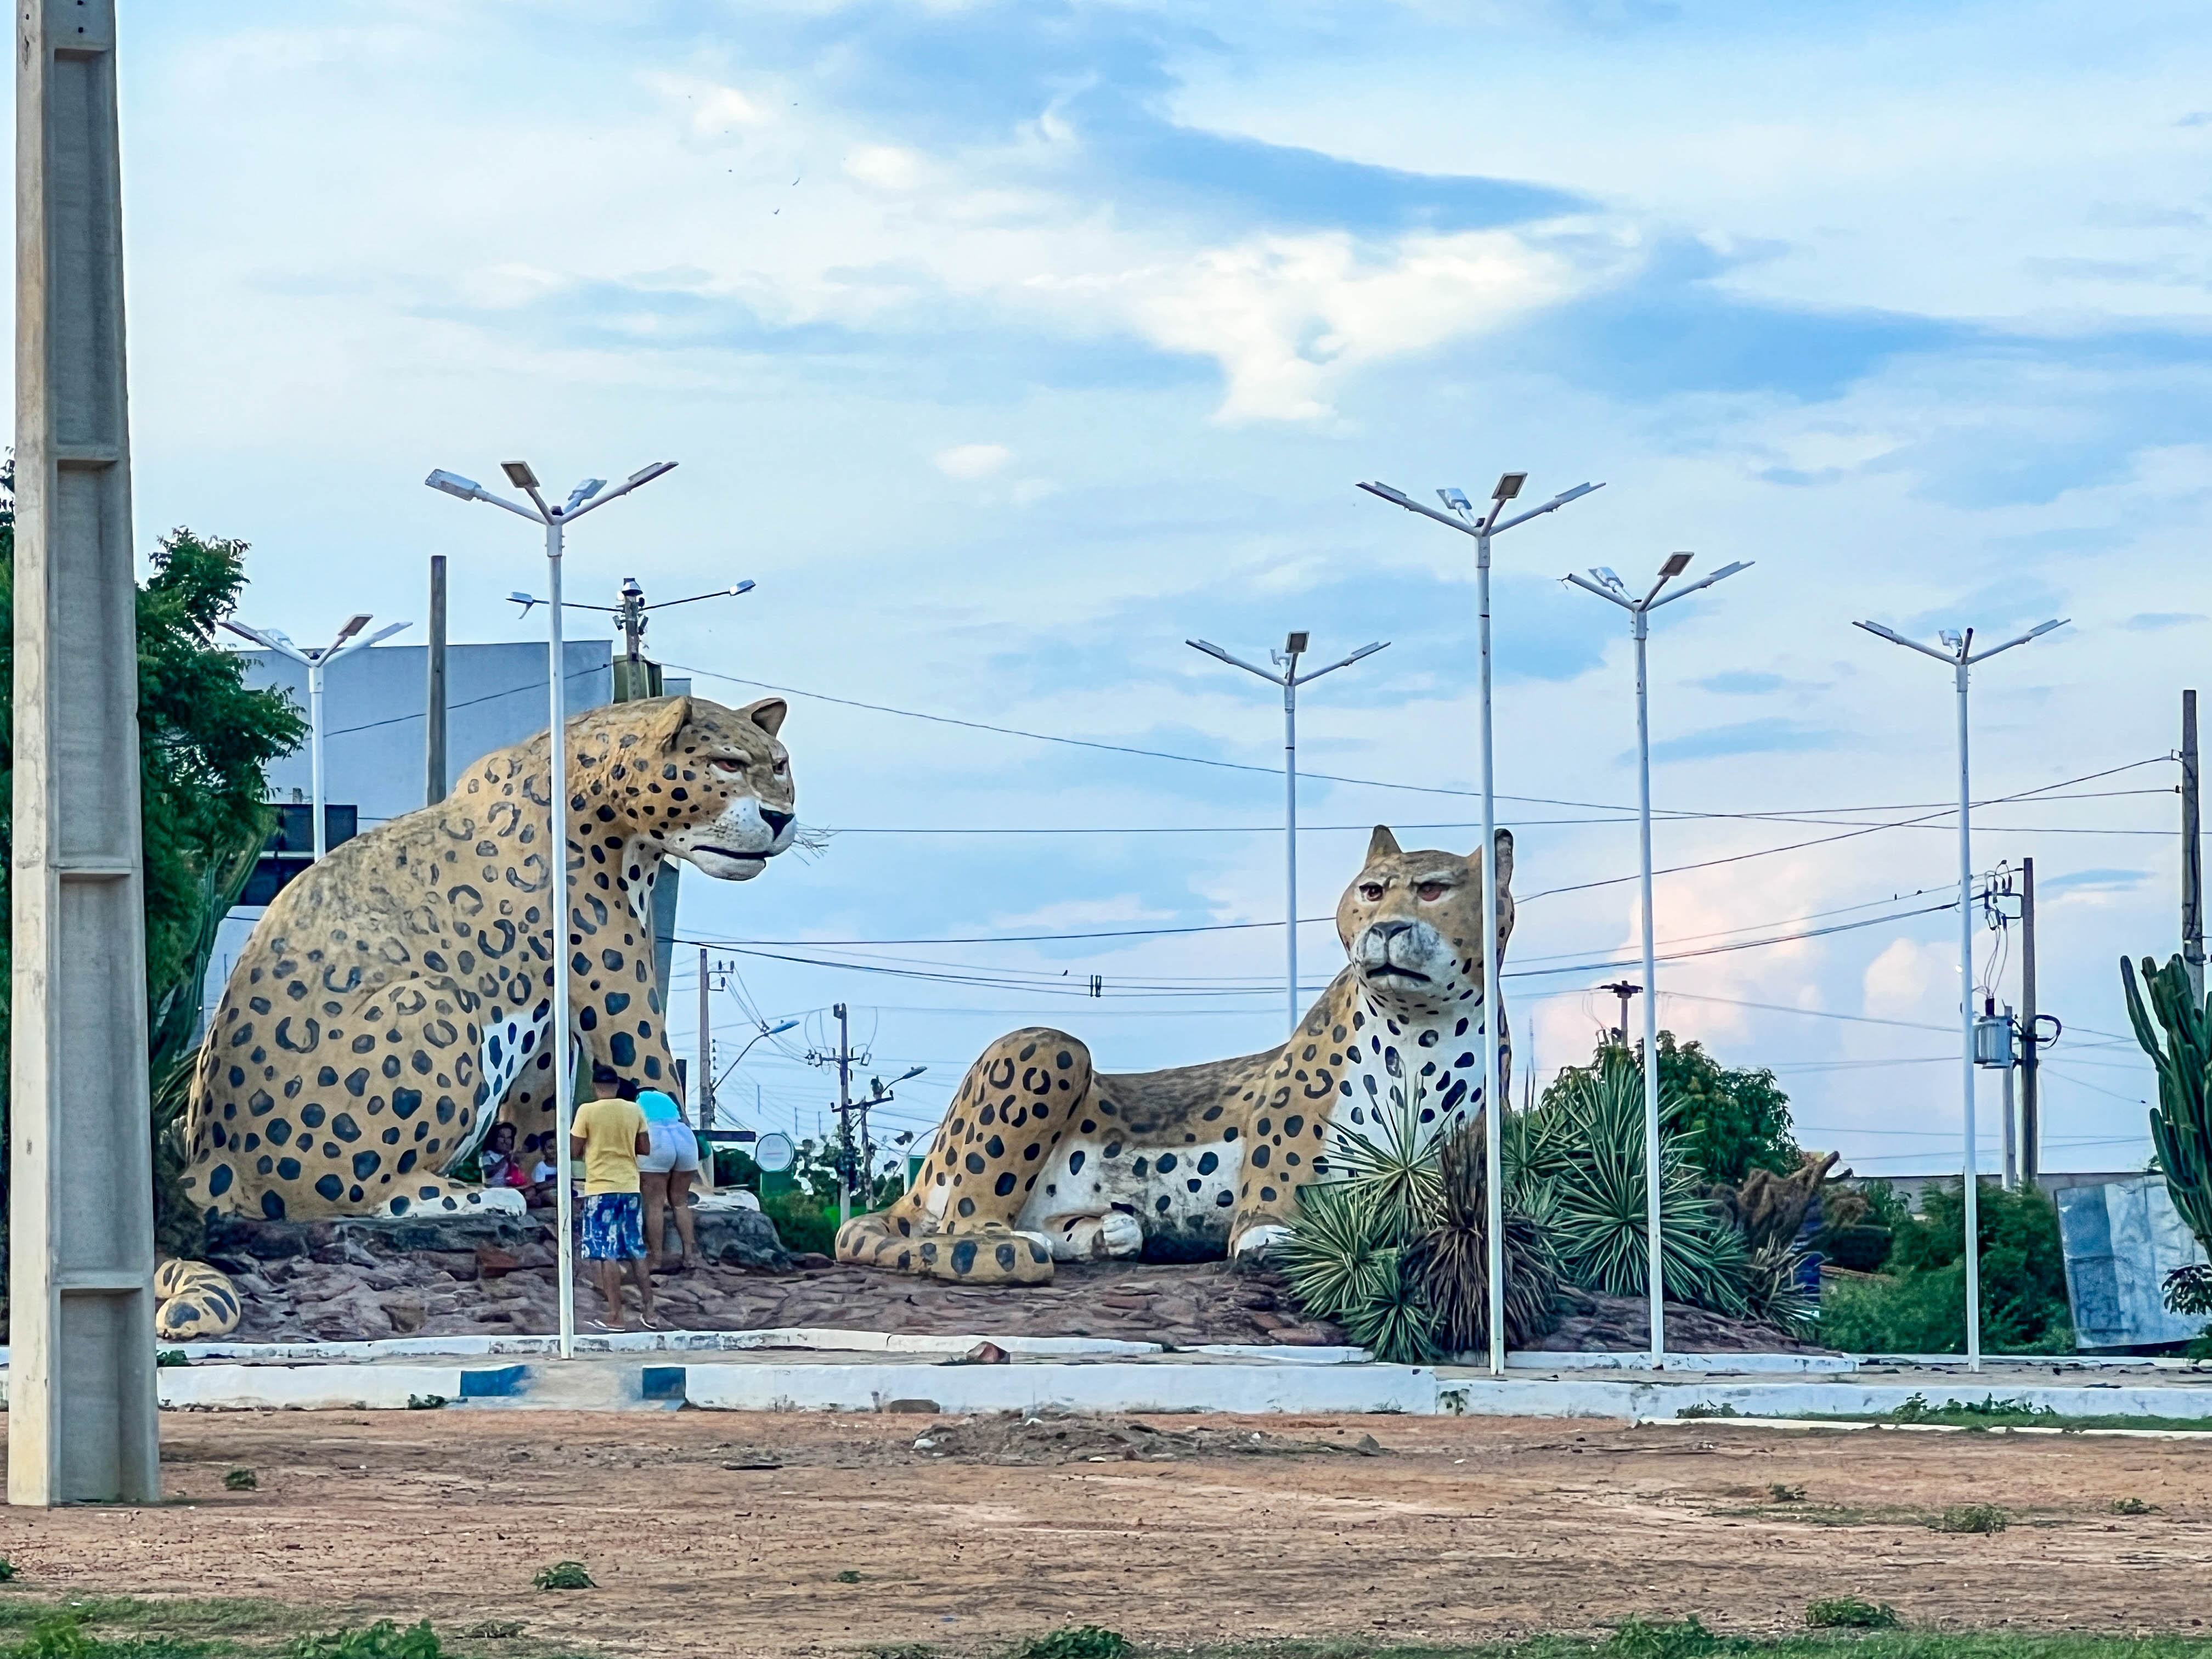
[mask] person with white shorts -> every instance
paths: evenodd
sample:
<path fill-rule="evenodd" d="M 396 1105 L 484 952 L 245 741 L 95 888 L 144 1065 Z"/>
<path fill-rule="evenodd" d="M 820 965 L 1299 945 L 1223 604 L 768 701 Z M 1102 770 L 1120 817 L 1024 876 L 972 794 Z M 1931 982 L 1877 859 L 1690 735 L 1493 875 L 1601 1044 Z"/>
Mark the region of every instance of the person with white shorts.
<path fill-rule="evenodd" d="M 690 1271 L 696 1260 L 696 1229 L 690 1206 L 690 1187 L 700 1169 L 699 1146 L 692 1128 L 684 1121 L 680 1106 L 672 1097 L 658 1090 L 643 1090 L 637 1103 L 645 1115 L 650 1150 L 638 1160 L 643 1211 L 642 1218 L 649 1264 L 659 1267 L 665 1236 L 665 1210 L 672 1208 L 681 1254 L 674 1271 Z"/>

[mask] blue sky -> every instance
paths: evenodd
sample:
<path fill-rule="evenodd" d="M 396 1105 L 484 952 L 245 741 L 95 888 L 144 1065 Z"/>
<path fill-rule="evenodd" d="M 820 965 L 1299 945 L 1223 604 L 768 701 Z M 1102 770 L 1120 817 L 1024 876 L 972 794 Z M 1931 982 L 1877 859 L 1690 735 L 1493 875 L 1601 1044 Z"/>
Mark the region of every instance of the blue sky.
<path fill-rule="evenodd" d="M 634 574 L 656 595 L 757 578 L 748 598 L 668 613 L 654 647 L 703 673 L 1259 769 L 1280 764 L 1279 712 L 1267 689 L 1183 647 L 1192 635 L 1255 655 L 1295 627 L 1334 654 L 1381 637 L 1390 649 L 1311 689 L 1301 719 L 1304 764 L 1338 776 L 1464 792 L 1476 779 L 1473 581 L 1465 540 L 1357 493 L 1354 483 L 1608 487 L 1498 542 L 1499 787 L 1513 796 L 1613 807 L 1635 799 L 1628 647 L 1616 614 L 1556 580 L 1591 563 L 1640 574 L 1677 547 L 1754 569 L 1664 614 L 1653 641 L 1655 798 L 1670 817 L 1659 834 L 1659 923 L 1686 951 L 1893 915 L 1938 902 L 1953 867 L 1951 692 L 1942 670 L 1848 627 L 2074 625 L 1988 667 L 1974 697 L 1977 793 L 2095 796 L 1985 810 L 1977 862 L 2038 861 L 2044 1000 L 2069 1031 L 2047 1075 L 2052 1168 L 2139 1165 L 2148 1073 L 2123 1039 L 2115 959 L 2175 946 L 2177 701 L 2205 651 L 2206 419 L 2212 415 L 2211 98 L 2201 15 L 2176 3 L 1763 6 L 1589 0 L 1438 5 L 635 3 L 339 0 L 313 9 L 184 0 L 126 9 L 125 125 L 140 545 L 178 522 L 253 542 L 254 610 L 306 638 L 356 608 L 419 617 L 427 554 L 453 556 L 457 637 L 524 637 L 501 595 L 540 580 L 525 532 L 419 488 L 432 465 L 482 476 L 517 453 L 554 479 L 676 458 L 679 471 L 578 531 L 569 580 L 589 595 Z M 744 887 L 686 886 L 687 934 L 778 943 L 737 961 L 755 1005 L 811 1024 L 747 1060 L 769 1122 L 811 1127 L 826 1080 L 798 1060 L 833 1000 L 852 1005 L 885 1073 L 927 1062 L 896 1111 L 925 1124 L 982 1042 L 1018 1023 L 1064 1023 L 1121 1068 L 1249 1051 L 1279 1031 L 1279 928 L 1030 944 L 819 945 L 1272 922 L 1282 915 L 1279 777 L 928 723 L 799 697 L 789 728 L 807 820 L 844 834 Z M 1665 1023 L 1784 1079 L 1806 1139 L 1875 1170 L 1942 1167 L 1957 1155 L 1955 921 L 1937 912 L 1664 968 Z M 1583 1055 L 1611 1003 L 1591 990 L 1636 936 L 1632 883 L 1635 840 L 1618 812 L 1514 799 L 1525 895 L 1517 937 L 1513 1003 L 1540 1072 Z M 1466 824 L 1467 795 L 1315 781 L 1303 791 L 1302 913 L 1326 915 L 1375 823 Z M 1313 927 L 1302 965 L 1318 983 L 1337 951 Z"/>

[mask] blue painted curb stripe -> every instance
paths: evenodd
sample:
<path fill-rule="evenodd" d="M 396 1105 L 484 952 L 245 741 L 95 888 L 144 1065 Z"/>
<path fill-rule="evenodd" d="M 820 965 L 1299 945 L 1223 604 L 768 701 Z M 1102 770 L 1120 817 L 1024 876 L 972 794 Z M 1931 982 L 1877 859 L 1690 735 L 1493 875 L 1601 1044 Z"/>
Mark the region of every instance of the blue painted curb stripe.
<path fill-rule="evenodd" d="M 459 1372 L 459 1396 L 464 1399 L 513 1396 L 522 1392 L 530 1369 L 521 1364 L 504 1366 L 464 1369 Z"/>
<path fill-rule="evenodd" d="M 641 1396 L 647 1400 L 683 1400 L 686 1395 L 687 1368 L 681 1366 L 648 1366 L 641 1369 Z"/>

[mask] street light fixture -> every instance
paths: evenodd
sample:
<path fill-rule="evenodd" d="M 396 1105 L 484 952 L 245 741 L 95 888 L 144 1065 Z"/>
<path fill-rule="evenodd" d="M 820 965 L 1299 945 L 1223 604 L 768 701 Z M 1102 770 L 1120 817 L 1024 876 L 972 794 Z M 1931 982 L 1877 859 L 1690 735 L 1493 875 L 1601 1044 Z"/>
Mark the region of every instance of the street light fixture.
<path fill-rule="evenodd" d="M 566 825 L 568 790 L 561 565 L 565 527 L 571 520 L 619 498 L 672 469 L 675 462 L 657 462 L 634 473 L 605 494 L 600 480 L 586 479 L 562 506 L 548 507 L 537 477 L 527 461 L 509 461 L 501 468 L 511 484 L 527 492 L 532 505 L 526 507 L 452 472 L 434 470 L 424 481 L 428 486 L 452 495 L 497 507 L 543 526 L 549 579 L 549 850 L 558 888 L 550 917 L 555 1065 L 555 1117 L 558 1229 L 559 1351 L 563 1358 L 573 1357 L 574 1339 L 573 1205 L 569 1135 L 572 1104 L 570 992 L 565 943 L 571 927 Z"/>
<path fill-rule="evenodd" d="M 1486 1143 L 1490 1367 L 1494 1376 L 1504 1372 L 1504 1295 L 1500 1060 L 1501 1018 L 1490 1017 L 1503 1006 L 1499 993 L 1490 580 L 1492 539 L 1497 535 L 1557 509 L 1603 486 L 1585 482 L 1511 517 L 1503 517 L 1506 504 L 1518 497 L 1528 474 L 1507 471 L 1498 479 L 1487 512 L 1479 514 L 1462 490 L 1439 490 L 1448 510 L 1431 508 L 1389 485 L 1364 481 L 1359 489 L 1474 538 L 1477 545 L 1482 820 L 1484 1019 L 1484 1109 L 1488 1119 Z"/>
<path fill-rule="evenodd" d="M 1693 555 L 1678 551 L 1667 557 L 1653 586 L 1641 599 L 1632 598 L 1621 579 L 1607 567 L 1592 569 L 1589 578 L 1570 573 L 1565 580 L 1629 611 L 1634 643 L 1638 754 L 1644 1013 L 1644 1061 L 1647 1243 L 1650 1360 L 1655 1370 L 1663 1367 L 1665 1353 L 1661 1209 L 1662 1191 L 1659 1098 L 1647 659 L 1648 622 L 1651 611 L 1713 585 L 1750 567 L 1750 562 L 1734 562 L 1700 580 L 1662 596 L 1665 585 L 1686 571 Z M 1626 1042 L 1625 1005 L 1623 1042 Z"/>
<path fill-rule="evenodd" d="M 749 1039 L 736 1056 L 714 1081 L 713 1093 L 718 1096 L 722 1085 L 742 1061 L 750 1048 L 763 1039 L 785 1033 L 798 1027 L 801 1022 L 796 1018 L 789 1018 L 773 1025 L 763 1024 L 756 1034 Z"/>
<path fill-rule="evenodd" d="M 228 618 L 223 624 L 231 632 L 305 666 L 308 674 L 313 860 L 319 862 L 326 854 L 325 740 L 324 734 L 324 671 L 330 664 L 355 651 L 369 647 L 411 626 L 406 623 L 392 623 L 364 639 L 359 635 L 372 619 L 370 613 L 356 613 L 342 626 L 330 646 L 318 649 L 299 648 L 283 630 L 256 629 Z"/>
<path fill-rule="evenodd" d="M 1966 1252 L 1966 1312 L 1969 1370 L 1981 1370 L 1975 1051 L 1976 1011 L 1973 1006 L 1972 873 L 1969 763 L 1969 677 L 1973 665 L 2062 626 L 2066 619 L 2051 619 L 1997 645 L 1976 652 L 1972 629 L 1940 634 L 1944 649 L 1937 650 L 1871 621 L 1857 621 L 1855 625 L 1892 642 L 1950 665 L 1954 670 L 1957 703 L 1958 819 L 1960 1006 L 1962 1026 L 1961 1074 L 1964 1147 L 1962 1179 L 1964 1242 Z"/>
<path fill-rule="evenodd" d="M 1277 672 L 1249 663 L 1208 641 L 1193 639 L 1185 643 L 1221 661 L 1249 672 L 1283 689 L 1285 726 L 1286 994 L 1290 1031 L 1296 1033 L 1301 1013 L 1297 972 L 1297 800 L 1296 784 L 1296 693 L 1298 687 L 1386 648 L 1388 641 L 1371 642 L 1330 665 L 1300 675 L 1297 663 L 1308 649 L 1310 634 L 1303 630 L 1288 634 L 1285 648 L 1270 653 Z"/>
<path fill-rule="evenodd" d="M 871 1094 L 854 1103 L 860 1119 L 859 1162 L 861 1178 L 861 1194 L 864 1210 L 872 1208 L 874 1172 L 873 1164 L 873 1146 L 868 1130 L 868 1108 L 886 1103 L 894 1099 L 896 1085 L 923 1074 L 928 1066 L 916 1064 L 887 1085 L 877 1079 L 871 1079 Z"/>

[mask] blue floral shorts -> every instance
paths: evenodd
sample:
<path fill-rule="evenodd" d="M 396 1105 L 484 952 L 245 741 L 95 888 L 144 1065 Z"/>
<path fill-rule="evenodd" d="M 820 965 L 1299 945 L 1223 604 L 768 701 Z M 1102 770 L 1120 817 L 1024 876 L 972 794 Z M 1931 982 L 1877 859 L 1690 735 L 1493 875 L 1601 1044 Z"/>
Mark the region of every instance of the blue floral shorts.
<path fill-rule="evenodd" d="M 640 1194 L 635 1193 L 586 1194 L 582 1215 L 582 1251 L 586 1260 L 608 1261 L 642 1258 L 647 1255 L 642 1231 Z"/>

